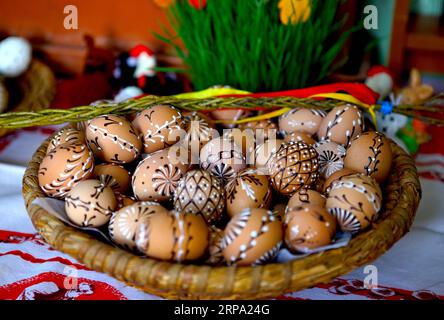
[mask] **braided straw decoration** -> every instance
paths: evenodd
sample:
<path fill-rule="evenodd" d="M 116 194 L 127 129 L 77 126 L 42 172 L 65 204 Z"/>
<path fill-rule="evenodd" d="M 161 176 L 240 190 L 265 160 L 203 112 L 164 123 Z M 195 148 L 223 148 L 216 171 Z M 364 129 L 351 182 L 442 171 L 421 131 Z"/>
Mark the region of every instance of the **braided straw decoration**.
<path fill-rule="evenodd" d="M 7 115 L 14 117 L 21 117 L 20 114 L 26 114 L 48 108 L 55 94 L 55 78 L 49 67 L 37 60 L 33 60 L 28 70 L 23 75 L 16 79 L 13 80 L 17 82 L 17 87 L 21 98 L 16 100 L 20 101 L 14 106 L 10 107 L 10 113 L 0 114 L 0 116 Z M 17 127 L 11 126 L 0 126 L 0 137 L 5 135 Z"/>
<path fill-rule="evenodd" d="M 31 203 L 35 198 L 44 196 L 39 187 L 37 175 L 40 162 L 44 156 L 49 139 L 38 148 L 30 162 L 23 179 L 23 194 L 28 212 L 35 227 L 42 236 L 52 247 L 70 255 L 90 268 L 100 272 L 104 272 L 128 284 L 152 294 L 168 298 L 195 299 L 257 299 L 275 297 L 287 292 L 296 291 L 326 282 L 374 260 L 385 252 L 409 230 L 421 197 L 421 191 L 417 172 L 412 158 L 393 142 L 391 144 L 394 156 L 391 174 L 384 189 L 384 202 L 382 211 L 378 220 L 371 228 L 353 238 L 347 246 L 311 255 L 302 259 L 279 264 L 274 263 L 253 267 L 218 267 L 178 264 L 140 257 L 102 242 L 83 232 L 66 225 L 40 207 Z"/>
<path fill-rule="evenodd" d="M 150 95 L 137 99 L 116 103 L 105 103 L 95 106 L 81 106 L 69 109 L 46 109 L 33 112 L 15 112 L 0 114 L 0 128 L 5 128 L 14 129 L 34 126 L 39 125 L 51 125 L 60 124 L 68 122 L 76 122 L 88 120 L 101 115 L 110 114 L 126 114 L 146 109 L 148 107 L 160 104 L 169 104 L 183 110 L 192 111 L 207 111 L 225 109 L 252 109 L 269 110 L 283 108 L 312 108 L 326 110 L 328 111 L 336 106 L 343 105 L 345 102 L 333 99 L 318 100 L 309 98 L 281 97 L 264 97 L 260 98 L 248 97 L 217 97 L 201 99 L 190 99 L 176 98 L 172 96 L 159 97 Z M 418 118 L 423 121 L 429 124 L 444 125 L 444 120 L 438 118 L 423 116 L 415 111 L 427 110 L 431 112 L 438 113 L 443 111 L 439 107 L 429 106 L 414 106 L 400 105 L 393 108 L 393 112 Z M 440 95 L 428 101 L 431 103 L 440 98 Z M 375 105 L 375 110 L 381 110 L 381 105 Z"/>

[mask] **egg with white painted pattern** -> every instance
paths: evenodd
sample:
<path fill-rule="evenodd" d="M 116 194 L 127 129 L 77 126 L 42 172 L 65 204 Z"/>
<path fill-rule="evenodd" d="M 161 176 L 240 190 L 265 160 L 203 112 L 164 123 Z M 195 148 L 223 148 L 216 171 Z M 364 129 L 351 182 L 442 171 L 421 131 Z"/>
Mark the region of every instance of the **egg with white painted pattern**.
<path fill-rule="evenodd" d="M 147 201 L 167 201 L 173 196 L 175 191 L 178 186 L 180 180 L 186 172 L 189 167 L 181 161 L 179 157 L 177 157 L 176 150 L 171 148 L 167 148 L 147 155 L 138 165 L 133 173 L 132 184 L 133 193 L 138 200 Z"/>
<path fill-rule="evenodd" d="M 91 177 L 94 165 L 94 158 L 92 153 L 86 145 L 81 143 L 75 143 L 71 144 L 62 144 L 52 149 L 42 160 L 39 167 L 38 176 L 39 185 L 45 194 L 52 197 L 62 198 L 79 182 L 87 179 Z"/>
<path fill-rule="evenodd" d="M 225 206 L 225 192 L 221 181 L 207 171 L 200 169 L 196 169 L 187 172 L 179 182 L 174 194 L 174 205 L 177 211 L 193 214 L 201 214 L 209 224 L 213 224 L 221 219 Z"/>
<path fill-rule="evenodd" d="M 328 213 L 324 207 L 313 204 L 304 204 L 292 208 L 286 213 L 285 220 L 285 242 L 286 246 L 290 251 L 298 253 L 305 253 L 311 250 L 330 244 L 336 232 L 336 222 L 334 217 Z"/>
<path fill-rule="evenodd" d="M 117 206 L 117 202 L 113 190 L 100 181 L 99 180 L 89 179 L 80 182 L 69 191 L 65 198 L 65 208 L 68 218 L 75 224 L 82 227 L 100 227 L 106 224 L 110 219 L 112 214 Z"/>
<path fill-rule="evenodd" d="M 82 131 L 69 127 L 62 129 L 55 134 L 51 139 L 48 145 L 47 152 L 48 153 L 52 150 L 58 146 L 63 144 L 80 143 L 85 143 L 85 135 Z"/>
<path fill-rule="evenodd" d="M 283 242 L 283 226 L 277 214 L 265 209 L 255 208 L 253 209 L 247 208 L 233 216 L 224 231 L 223 248 L 223 255 L 228 264 L 241 266 L 250 265 L 259 265 L 270 261 L 276 256 Z"/>
<path fill-rule="evenodd" d="M 271 201 L 271 187 L 269 183 L 268 176 L 259 173 L 252 169 L 245 169 L 239 173 L 236 177 L 228 181 L 226 185 L 226 212 L 231 217 L 240 212 L 245 208 L 268 208 Z"/>
<path fill-rule="evenodd" d="M 86 139 L 88 144 L 95 156 L 103 161 L 111 163 L 124 164 L 134 161 L 140 154 L 142 144 L 137 132 L 128 120 L 121 116 L 113 115 L 103 115 L 88 121 L 86 129 Z"/>
<path fill-rule="evenodd" d="M 352 141 L 346 153 L 344 160 L 344 166 L 357 172 L 360 172 L 370 176 L 380 183 L 384 181 L 389 175 L 392 163 L 392 152 L 389 140 L 381 133 L 373 131 L 369 131 L 361 134 Z"/>
<path fill-rule="evenodd" d="M 136 234 L 136 244 L 139 250 L 149 257 L 169 261 L 184 262 L 197 260 L 203 258 L 207 252 L 209 241 L 209 230 L 204 218 L 200 215 L 189 214 L 174 211 L 166 213 L 162 212 L 153 214 L 141 223 Z"/>
<path fill-rule="evenodd" d="M 137 247 L 135 241 L 136 235 L 139 225 L 143 223 L 151 215 L 159 212 L 168 213 L 168 210 L 158 203 L 154 202 L 147 202 L 141 201 L 124 207 L 113 213 L 108 226 L 109 233 L 113 241 L 119 245 L 132 251 L 136 251 Z"/>
<path fill-rule="evenodd" d="M 178 142 L 183 135 L 185 135 L 185 131 L 183 131 L 184 125 L 183 117 L 180 111 L 174 107 L 169 105 L 157 105 L 148 108 L 138 113 L 132 123 L 135 128 L 140 134 L 141 139 L 143 143 L 144 153 L 150 153 L 167 148 Z"/>
<path fill-rule="evenodd" d="M 317 132 L 319 140 L 330 140 L 344 146 L 348 146 L 351 140 L 358 136 L 364 129 L 364 120 L 362 112 L 356 105 L 346 104 L 334 108 L 324 117 Z"/>
<path fill-rule="evenodd" d="M 322 110 L 306 108 L 295 108 L 285 113 L 279 117 L 279 126 L 280 130 L 287 134 L 294 132 L 303 132 L 312 135 L 316 133 L 322 121 L 326 114 L 326 112 Z"/>
<path fill-rule="evenodd" d="M 361 173 L 349 175 L 344 176 L 333 182 L 326 202 L 326 206 L 330 214 L 336 217 L 338 224 L 342 231 L 356 233 L 361 231 L 370 226 L 373 221 L 377 218 L 377 215 L 381 208 L 382 202 L 382 193 L 380 187 L 374 179 Z"/>

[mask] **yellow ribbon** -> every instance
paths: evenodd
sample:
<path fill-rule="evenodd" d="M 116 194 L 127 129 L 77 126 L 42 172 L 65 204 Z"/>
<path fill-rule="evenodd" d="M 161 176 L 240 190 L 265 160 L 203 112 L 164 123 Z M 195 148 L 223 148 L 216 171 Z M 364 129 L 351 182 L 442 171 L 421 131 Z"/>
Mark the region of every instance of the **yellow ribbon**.
<path fill-rule="evenodd" d="M 216 87 L 194 92 L 185 93 L 174 95 L 174 97 L 184 99 L 203 99 L 218 96 L 234 94 L 249 94 L 250 92 L 227 87 Z M 310 96 L 307 98 L 326 98 L 338 100 L 354 104 L 366 109 L 369 113 L 375 126 L 377 125 L 375 109 L 376 105 L 371 105 L 364 103 L 351 95 L 342 93 L 322 93 Z M 237 124 L 265 120 L 280 116 L 291 110 L 291 108 L 285 107 L 278 110 L 255 116 L 237 120 L 216 120 L 215 123 L 226 123 Z"/>
<path fill-rule="evenodd" d="M 234 94 L 248 94 L 251 92 L 236 89 L 228 87 L 212 87 L 214 88 L 209 88 L 204 90 L 174 95 L 173 97 L 181 99 L 203 99 L 212 97 L 216 96 L 220 96 Z"/>
<path fill-rule="evenodd" d="M 369 113 L 375 126 L 377 125 L 376 115 L 375 110 L 376 105 L 371 105 L 364 103 L 353 96 L 348 94 L 338 93 L 323 93 L 321 94 L 316 94 L 308 97 L 310 98 L 314 98 L 318 97 L 323 98 L 328 98 L 342 101 L 354 104 L 362 107 L 366 109 Z M 238 124 L 248 122 L 259 121 L 277 117 L 291 110 L 291 108 L 286 107 L 278 110 L 274 111 L 264 114 L 252 117 L 242 119 L 235 121 L 230 121 L 230 123 Z"/>

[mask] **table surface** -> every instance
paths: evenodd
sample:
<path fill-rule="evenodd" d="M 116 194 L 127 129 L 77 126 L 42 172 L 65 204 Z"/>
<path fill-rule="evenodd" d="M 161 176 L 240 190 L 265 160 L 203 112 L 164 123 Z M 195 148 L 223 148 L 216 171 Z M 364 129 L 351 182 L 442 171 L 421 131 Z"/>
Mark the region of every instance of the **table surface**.
<path fill-rule="evenodd" d="M 21 193 L 21 181 L 26 165 L 34 151 L 47 136 L 54 132 L 55 127 L 45 127 L 20 130 L 0 139 L 0 299 L 160 299 L 158 297 L 142 292 L 104 274 L 90 270 L 69 256 L 53 249 L 44 243 L 34 228 L 26 212 Z M 377 299 L 399 300 L 404 299 L 444 299 L 444 197 L 444 142 L 439 138 L 444 133 L 444 129 L 432 128 L 433 140 L 422 148 L 416 159 L 421 178 L 423 197 L 412 230 L 386 253 L 370 265 L 358 269 L 327 284 L 318 285 L 312 288 L 278 297 L 278 299 L 334 299 L 338 300 Z M 373 283 L 372 288 L 367 288 L 364 283 Z M 363 282 L 370 277 L 371 282 Z"/>

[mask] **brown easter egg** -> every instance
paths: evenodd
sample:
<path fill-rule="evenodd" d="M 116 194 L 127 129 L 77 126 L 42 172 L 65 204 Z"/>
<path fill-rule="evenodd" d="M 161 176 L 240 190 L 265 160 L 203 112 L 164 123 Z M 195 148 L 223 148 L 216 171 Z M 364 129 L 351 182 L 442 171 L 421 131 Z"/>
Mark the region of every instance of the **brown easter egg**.
<path fill-rule="evenodd" d="M 86 139 L 88 144 L 95 156 L 103 161 L 112 163 L 123 164 L 132 162 L 139 156 L 141 149 L 141 142 L 136 131 L 134 129 L 130 122 L 123 117 L 114 115 L 103 115 L 88 121 L 86 132 Z"/>
<path fill-rule="evenodd" d="M 361 110 L 356 106 L 350 104 L 346 104 L 334 108 L 324 117 L 318 130 L 317 134 L 320 140 L 329 140 L 345 146 L 348 146 L 351 140 L 361 133 L 364 129 L 364 119 Z"/>
<path fill-rule="evenodd" d="M 344 165 L 345 167 L 370 176 L 380 183 L 384 181 L 389 175 L 392 163 L 392 151 L 388 139 L 381 133 L 373 131 L 371 132 L 366 132 L 361 134 L 352 141 L 346 153 L 344 160 Z"/>
<path fill-rule="evenodd" d="M 273 259 L 279 251 L 283 241 L 283 227 L 279 218 L 272 212 L 265 209 L 255 208 L 253 209 L 247 208 L 239 213 L 234 215 L 224 230 L 223 254 L 228 264 L 233 265 L 233 264 L 242 266 L 247 265 L 257 265 L 265 263 Z"/>
<path fill-rule="evenodd" d="M 77 143 L 69 144 L 60 145 L 51 150 L 43 159 L 40 165 L 38 173 L 38 179 L 39 185 L 45 194 L 52 197 L 62 198 L 80 181 L 88 179 L 92 175 L 94 159 L 93 155 L 89 149 L 85 144 Z"/>
<path fill-rule="evenodd" d="M 168 105 L 156 105 L 140 112 L 132 123 L 133 125 L 140 134 L 143 145 L 144 153 L 150 153 L 167 148 L 178 142 L 185 132 L 181 130 L 184 128 L 183 118 L 181 112 L 172 106 Z"/>

